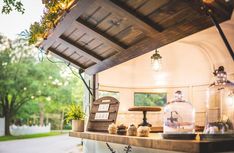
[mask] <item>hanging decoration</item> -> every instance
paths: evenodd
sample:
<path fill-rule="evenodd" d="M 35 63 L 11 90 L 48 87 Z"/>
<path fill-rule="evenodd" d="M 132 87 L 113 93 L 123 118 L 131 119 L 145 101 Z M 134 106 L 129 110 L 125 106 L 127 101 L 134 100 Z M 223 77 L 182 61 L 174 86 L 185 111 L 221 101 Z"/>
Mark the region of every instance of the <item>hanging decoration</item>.
<path fill-rule="evenodd" d="M 227 74 L 223 66 L 219 66 L 219 68 L 215 70 L 214 69 L 213 75 L 214 73 L 215 78 L 214 82 L 210 85 L 210 87 L 215 86 L 224 87 L 225 85 L 228 86 L 234 86 L 234 83 L 228 80 L 227 78 Z"/>
<path fill-rule="evenodd" d="M 50 30 L 51 30 L 56 27 L 56 26 L 61 19 L 62 19 L 64 15 L 75 2 L 77 2 L 77 0 L 46 0 L 45 2 L 44 0 L 45 8 L 44 13 L 40 22 L 35 22 L 30 26 L 29 33 L 30 33 L 28 41 L 29 41 L 29 44 L 38 44 L 44 39 L 46 39 L 49 34 Z"/>
<path fill-rule="evenodd" d="M 162 58 L 158 51 L 159 50 L 155 50 L 155 52 L 151 57 L 151 63 L 153 70 L 157 71 L 161 70 L 161 60 Z"/>

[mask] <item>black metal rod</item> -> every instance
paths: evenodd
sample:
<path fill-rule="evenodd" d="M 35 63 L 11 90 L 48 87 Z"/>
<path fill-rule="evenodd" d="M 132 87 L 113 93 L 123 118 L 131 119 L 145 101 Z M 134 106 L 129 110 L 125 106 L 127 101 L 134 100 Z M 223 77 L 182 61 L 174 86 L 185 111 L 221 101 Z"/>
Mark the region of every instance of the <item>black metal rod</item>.
<path fill-rule="evenodd" d="M 93 97 L 93 94 L 90 88 L 83 77 L 82 74 L 83 71 L 79 71 L 79 75 L 85 85 L 89 92 L 92 97 Z"/>
<path fill-rule="evenodd" d="M 116 153 L 116 151 L 114 151 L 114 149 L 109 145 L 110 144 L 106 142 L 106 144 L 108 148 L 111 152 L 112 153 Z"/>
<path fill-rule="evenodd" d="M 96 74 L 94 74 L 93 77 L 93 97 L 94 99 L 93 100 L 97 99 L 96 98 Z"/>
<path fill-rule="evenodd" d="M 234 53 L 225 35 L 217 20 L 215 18 L 211 13 L 212 12 L 207 11 L 207 12 L 211 19 L 213 23 L 216 27 L 220 35 L 228 50 L 233 60 L 234 60 Z"/>
<path fill-rule="evenodd" d="M 129 145 L 125 147 L 124 151 L 127 153 L 133 152 L 132 151 L 132 147 Z"/>

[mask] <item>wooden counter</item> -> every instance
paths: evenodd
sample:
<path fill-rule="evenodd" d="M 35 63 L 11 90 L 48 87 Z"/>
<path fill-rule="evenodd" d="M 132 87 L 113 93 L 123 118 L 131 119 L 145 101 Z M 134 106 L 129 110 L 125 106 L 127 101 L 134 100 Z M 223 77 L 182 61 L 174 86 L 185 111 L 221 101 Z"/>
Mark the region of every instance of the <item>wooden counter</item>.
<path fill-rule="evenodd" d="M 161 135 L 157 133 L 151 133 L 149 137 L 124 136 L 118 135 L 114 135 L 105 133 L 87 132 L 70 132 L 69 135 L 73 137 L 77 137 L 80 138 L 93 140 L 107 142 L 121 144 L 129 145 L 133 146 L 140 147 L 155 149 L 184 152 L 195 153 L 210 153 L 217 152 L 234 151 L 234 139 L 224 140 L 215 140 L 209 141 L 201 140 L 172 140 L 162 139 Z"/>

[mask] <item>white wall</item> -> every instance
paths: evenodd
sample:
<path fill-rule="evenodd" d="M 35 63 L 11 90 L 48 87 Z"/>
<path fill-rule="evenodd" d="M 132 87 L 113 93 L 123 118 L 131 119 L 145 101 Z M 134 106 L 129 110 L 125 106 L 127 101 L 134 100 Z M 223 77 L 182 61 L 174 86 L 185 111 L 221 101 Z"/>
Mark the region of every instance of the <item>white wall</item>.
<path fill-rule="evenodd" d="M 142 121 L 142 113 L 138 112 L 128 112 L 128 108 L 132 107 L 134 104 L 134 92 L 166 92 L 168 101 L 172 100 L 173 99 L 174 93 L 175 91 L 180 90 L 182 91 L 184 95 L 184 99 L 185 99 L 193 104 L 193 105 L 196 109 L 196 116 L 197 116 L 196 120 L 196 124 L 201 126 L 204 125 L 205 121 L 205 107 L 207 86 L 205 85 L 203 86 L 193 86 L 175 87 L 166 88 L 168 87 L 159 88 L 155 87 L 156 88 L 131 88 L 123 87 L 125 88 L 116 87 L 100 86 L 100 89 L 110 91 L 117 91 L 120 93 L 119 96 L 120 106 L 117 121 L 118 124 L 121 123 L 128 125 L 132 123 L 141 123 Z M 162 113 L 148 113 L 147 117 L 150 123 L 154 126 L 161 126 L 163 121 L 162 120 Z"/>
<path fill-rule="evenodd" d="M 5 118 L 0 118 L 0 136 L 4 136 L 5 134 Z"/>

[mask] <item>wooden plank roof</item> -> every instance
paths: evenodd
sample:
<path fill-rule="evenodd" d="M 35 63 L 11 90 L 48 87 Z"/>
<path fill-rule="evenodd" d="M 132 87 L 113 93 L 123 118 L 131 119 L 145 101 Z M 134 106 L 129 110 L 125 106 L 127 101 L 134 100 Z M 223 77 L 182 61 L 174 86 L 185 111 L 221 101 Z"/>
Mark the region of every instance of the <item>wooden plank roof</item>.
<path fill-rule="evenodd" d="M 50 34 L 47 39 L 43 41 L 40 45 L 44 50 L 49 51 L 63 59 L 70 62 L 75 66 L 82 69 L 88 74 L 94 74 L 124 62 L 160 47 L 197 32 L 212 26 L 213 25 L 210 19 L 200 7 L 204 4 L 199 0 L 161 0 L 159 1 L 153 0 L 79 0 L 64 17 L 63 19 Z M 218 22 L 222 22 L 226 20 L 230 19 L 233 9 L 233 0 L 217 0 L 208 6 L 212 11 Z"/>

